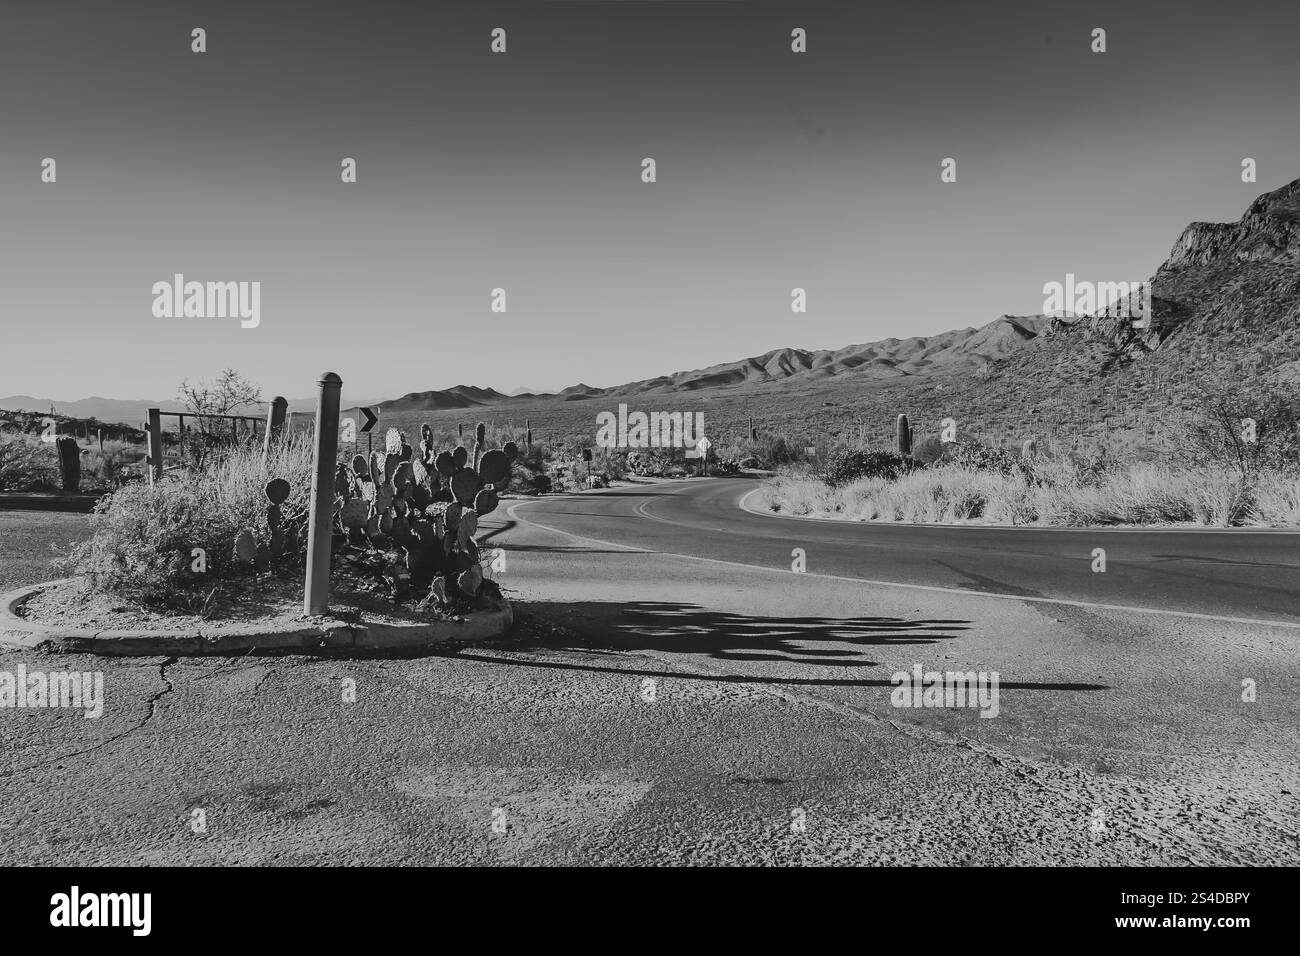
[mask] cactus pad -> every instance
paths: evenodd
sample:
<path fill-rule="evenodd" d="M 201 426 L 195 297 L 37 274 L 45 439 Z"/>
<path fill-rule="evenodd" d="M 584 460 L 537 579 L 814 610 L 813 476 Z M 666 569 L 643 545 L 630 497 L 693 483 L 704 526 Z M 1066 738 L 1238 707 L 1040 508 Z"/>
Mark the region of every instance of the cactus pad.
<path fill-rule="evenodd" d="M 453 461 L 457 469 L 464 468 L 468 460 L 469 451 L 463 446 L 457 446 L 452 453 Z"/>
<path fill-rule="evenodd" d="M 354 529 L 364 527 L 368 519 L 368 507 L 362 499 L 351 499 L 344 504 L 340 514 L 341 522 L 345 528 Z"/>
<path fill-rule="evenodd" d="M 475 496 L 482 487 L 482 482 L 477 473 L 469 469 L 461 469 L 451 478 L 451 490 L 457 501 L 464 505 L 471 505 Z"/>
<path fill-rule="evenodd" d="M 291 491 L 291 487 L 288 481 L 282 478 L 275 478 L 268 482 L 265 488 L 265 492 L 267 497 L 273 504 L 278 505 L 283 504 L 288 498 Z"/>
<path fill-rule="evenodd" d="M 440 604 L 447 604 L 446 581 L 440 577 L 434 580 L 430 588 L 429 594 Z"/>
<path fill-rule="evenodd" d="M 467 510 L 461 515 L 457 530 L 457 542 L 462 550 L 466 550 L 473 545 L 473 536 L 477 530 L 477 514 L 473 511 Z"/>
<path fill-rule="evenodd" d="M 474 499 L 474 511 L 480 517 L 490 513 L 496 509 L 499 503 L 499 498 L 494 490 L 485 488 L 477 493 Z"/>
<path fill-rule="evenodd" d="M 509 462 L 512 463 L 518 458 L 518 445 L 513 441 L 507 441 L 501 450 L 506 455 Z"/>
<path fill-rule="evenodd" d="M 485 453 L 480 460 L 479 469 L 479 476 L 484 484 L 495 485 L 503 480 L 510 474 L 511 462 L 505 451 L 501 450 L 493 450 Z"/>
<path fill-rule="evenodd" d="M 457 578 L 457 586 L 464 593 L 471 596 L 476 596 L 483 580 L 481 569 L 476 564 L 467 570 L 461 573 Z"/>
<path fill-rule="evenodd" d="M 236 536 L 234 544 L 234 552 L 237 559 L 244 562 L 254 562 L 257 547 L 255 539 L 251 531 L 244 529 Z"/>

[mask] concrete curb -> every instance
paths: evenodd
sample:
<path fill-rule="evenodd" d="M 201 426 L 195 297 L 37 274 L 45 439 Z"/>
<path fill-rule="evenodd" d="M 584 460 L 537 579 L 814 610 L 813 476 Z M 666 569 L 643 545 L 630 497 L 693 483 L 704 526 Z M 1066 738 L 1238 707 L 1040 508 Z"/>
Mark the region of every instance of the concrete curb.
<path fill-rule="evenodd" d="M 30 621 L 17 615 L 18 609 L 31 597 L 45 589 L 70 579 L 60 579 L 10 591 L 0 596 L 0 646 L 12 649 L 96 654 L 106 656 L 210 656 L 272 651 L 311 654 L 369 653 L 389 651 L 412 652 L 450 641 L 471 641 L 498 638 L 513 626 L 513 611 L 507 600 L 493 601 L 491 608 L 465 616 L 459 621 L 440 621 L 408 625 L 307 626 L 290 630 L 267 630 L 252 626 L 205 636 L 200 629 L 173 631 L 143 631 L 78 629 Z"/>
<path fill-rule="evenodd" d="M 0 511 L 50 511 L 87 514 L 92 513 L 97 502 L 109 491 L 100 495 L 41 493 L 8 493 L 0 494 Z"/>

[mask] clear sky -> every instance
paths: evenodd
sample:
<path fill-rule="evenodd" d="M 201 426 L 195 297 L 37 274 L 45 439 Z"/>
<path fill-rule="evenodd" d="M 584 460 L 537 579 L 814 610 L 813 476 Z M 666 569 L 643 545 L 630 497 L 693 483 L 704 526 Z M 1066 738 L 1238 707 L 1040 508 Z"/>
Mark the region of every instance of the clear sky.
<path fill-rule="evenodd" d="M 577 382 L 606 386 L 782 348 L 824 348 L 983 324 L 1002 314 L 1041 312 L 1043 284 L 1069 273 L 1105 282 L 1147 278 L 1189 220 L 1235 220 L 1255 196 L 1300 176 L 1300 125 L 1296 117 L 1300 6 L 1273 2 L 950 2 L 792 3 L 599 0 L 516 3 L 130 2 L 50 0 L 6 9 L 0 38 L 0 396 L 166 398 L 182 377 L 210 377 L 229 364 L 262 384 L 267 394 L 308 395 L 323 369 L 340 373 L 347 398 L 383 398 L 461 383 L 553 389 Z M 155 318 L 151 287 L 179 272 L 194 280 L 261 282 L 261 325 L 245 330 L 233 319 Z M 790 289 L 807 289 L 808 314 L 790 314 Z M 790 53 L 790 29 L 808 30 L 808 53 Z M 489 52 L 490 30 L 507 29 L 507 54 Z M 358 183 L 340 183 L 342 158 L 358 160 Z M 1092 54 L 1090 30 L 1107 28 L 1108 53 Z M 1258 160 L 1259 183 L 1241 183 L 1240 161 Z M 190 30 L 206 28 L 208 53 L 191 53 Z M 658 183 L 641 183 L 641 159 L 656 158 Z M 957 159 L 957 183 L 940 183 L 942 158 Z M 507 313 L 488 311 L 493 287 L 506 289 Z M 42 158 L 56 158 L 58 183 L 41 183 Z"/>

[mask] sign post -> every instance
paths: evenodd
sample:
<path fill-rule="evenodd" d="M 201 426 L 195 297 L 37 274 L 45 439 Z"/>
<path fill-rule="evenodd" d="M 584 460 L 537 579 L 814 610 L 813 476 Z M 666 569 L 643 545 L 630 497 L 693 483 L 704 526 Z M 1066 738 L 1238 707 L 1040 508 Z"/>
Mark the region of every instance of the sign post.
<path fill-rule="evenodd" d="M 328 607 L 334 489 L 339 425 L 339 411 L 342 380 L 337 374 L 328 371 L 320 378 L 314 441 L 315 446 L 308 535 L 308 557 L 305 580 L 304 609 L 308 616 L 324 615 Z"/>
<path fill-rule="evenodd" d="M 379 418 L 379 406 L 372 408 L 363 406 L 359 409 L 362 414 L 364 421 L 361 426 L 361 431 L 367 434 L 367 458 L 369 458 L 372 452 L 372 430 L 377 423 Z"/>
<path fill-rule="evenodd" d="M 279 439 L 284 425 L 287 407 L 287 400 L 281 396 L 276 396 L 270 404 L 264 437 L 262 459 L 263 471 L 267 466 L 272 444 Z"/>

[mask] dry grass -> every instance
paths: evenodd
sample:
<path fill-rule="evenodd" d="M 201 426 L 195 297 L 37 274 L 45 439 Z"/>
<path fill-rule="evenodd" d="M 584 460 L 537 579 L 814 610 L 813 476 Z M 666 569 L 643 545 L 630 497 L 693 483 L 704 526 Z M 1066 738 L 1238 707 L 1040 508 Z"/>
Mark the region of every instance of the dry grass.
<path fill-rule="evenodd" d="M 285 512 L 305 508 L 310 494 L 312 449 L 309 441 L 297 437 L 278 448 L 263 471 L 260 450 L 249 445 L 236 448 L 223 460 L 204 470 L 174 472 L 153 484 L 138 482 L 121 488 L 101 502 L 91 520 L 91 538 L 75 547 L 63 563 L 64 572 L 87 576 L 94 587 L 146 603 L 172 603 L 188 584 L 219 581 L 223 576 L 244 573 L 233 557 L 233 540 L 242 529 L 251 529 L 261 538 L 267 538 L 265 485 L 272 476 L 286 478 L 292 488 Z M 208 569 L 200 576 L 192 572 L 194 549 L 203 549 Z"/>
<path fill-rule="evenodd" d="M 0 433 L 0 490 L 21 491 L 55 491 L 61 487 L 60 470 L 54 443 L 41 441 L 39 434 L 23 433 Z M 118 484 L 126 469 L 136 467 L 143 461 L 145 450 L 143 445 L 119 440 L 105 440 L 102 451 L 97 443 L 88 444 L 78 443 L 81 450 L 81 487 L 86 488 L 110 488 Z"/>
<path fill-rule="evenodd" d="M 1181 470 L 1169 466 L 1145 464 L 1119 466 L 1096 479 L 1057 460 L 1038 468 L 1035 480 L 943 464 L 906 475 L 897 480 L 869 479 L 833 488 L 813 476 L 786 475 L 765 482 L 753 499 L 755 505 L 778 513 L 819 517 L 928 523 L 978 523 L 1053 526 L 1144 525 L 1194 525 L 1210 527 L 1300 525 L 1300 477 L 1265 471 L 1247 480 L 1230 469 L 1208 468 Z"/>

